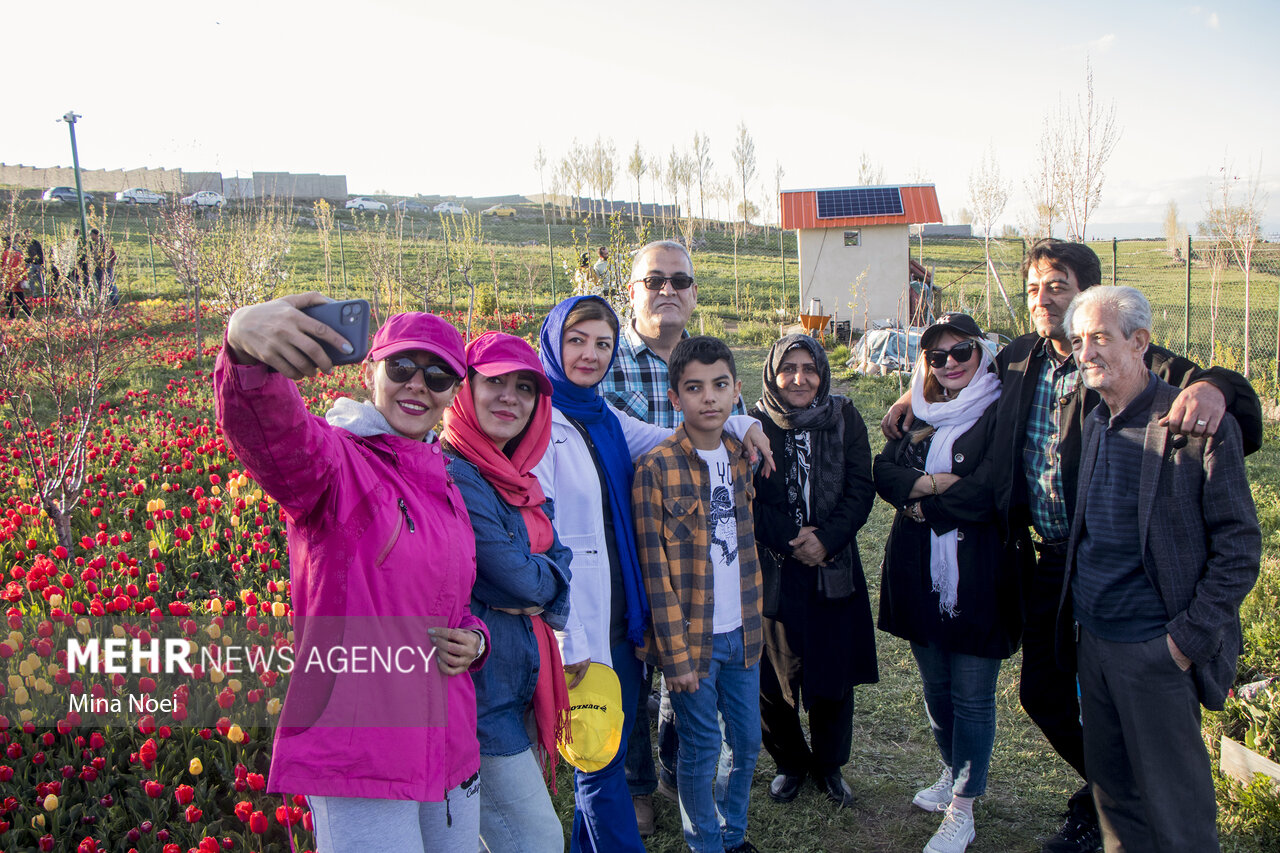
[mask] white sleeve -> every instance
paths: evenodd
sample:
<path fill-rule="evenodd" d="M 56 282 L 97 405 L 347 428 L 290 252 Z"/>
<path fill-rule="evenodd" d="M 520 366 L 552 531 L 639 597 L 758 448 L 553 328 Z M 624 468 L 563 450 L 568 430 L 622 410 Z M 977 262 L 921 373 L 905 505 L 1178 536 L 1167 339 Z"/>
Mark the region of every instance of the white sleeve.
<path fill-rule="evenodd" d="M 726 422 L 725 429 L 736 439 L 741 442 L 752 425 L 758 425 L 759 421 L 755 418 L 749 415 L 731 415 Z"/>
<path fill-rule="evenodd" d="M 669 428 L 653 425 L 640 420 L 629 414 L 612 410 L 614 415 L 618 419 L 626 440 L 629 452 L 633 463 L 650 450 L 658 445 L 672 434 L 675 430 Z"/>

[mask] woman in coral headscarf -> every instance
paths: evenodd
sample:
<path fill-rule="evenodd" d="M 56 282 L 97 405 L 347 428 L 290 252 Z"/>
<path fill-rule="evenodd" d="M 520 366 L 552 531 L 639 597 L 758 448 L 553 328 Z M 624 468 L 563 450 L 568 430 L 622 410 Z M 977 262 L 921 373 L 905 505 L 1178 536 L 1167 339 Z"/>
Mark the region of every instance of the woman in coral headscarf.
<path fill-rule="evenodd" d="M 561 853 L 565 834 L 543 781 L 542 766 L 555 786 L 556 737 L 567 721 L 569 700 L 554 629 L 564 629 L 569 609 L 569 566 L 572 553 L 557 540 L 552 525 L 553 510 L 532 470 L 546 453 L 551 433 L 551 386 L 533 349 L 521 338 L 490 331 L 467 345 L 467 377 L 444 418 L 442 442 L 453 459 L 450 469 L 467 506 L 475 536 L 477 575 L 472 597 L 471 611 L 486 623 L 498 654 L 475 678 L 481 759 L 480 832 L 484 846 L 491 852 Z M 532 744 L 526 723 L 531 714 L 537 738 Z"/>

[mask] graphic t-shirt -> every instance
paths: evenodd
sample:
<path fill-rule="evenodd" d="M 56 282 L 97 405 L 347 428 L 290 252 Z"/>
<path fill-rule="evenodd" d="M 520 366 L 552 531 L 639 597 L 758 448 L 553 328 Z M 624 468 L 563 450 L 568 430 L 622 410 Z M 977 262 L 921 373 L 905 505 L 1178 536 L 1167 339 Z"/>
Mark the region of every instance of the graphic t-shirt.
<path fill-rule="evenodd" d="M 713 633 L 726 633 L 742 626 L 741 585 L 732 471 L 727 450 L 723 444 L 714 451 L 696 451 L 709 468 L 710 494 L 710 508 L 707 515 L 709 558 L 713 571 Z"/>

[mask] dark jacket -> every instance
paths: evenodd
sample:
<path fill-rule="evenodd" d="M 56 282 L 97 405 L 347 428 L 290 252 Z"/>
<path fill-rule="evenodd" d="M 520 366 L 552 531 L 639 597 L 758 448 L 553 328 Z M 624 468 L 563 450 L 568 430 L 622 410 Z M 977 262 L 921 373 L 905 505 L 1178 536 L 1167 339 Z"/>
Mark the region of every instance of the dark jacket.
<path fill-rule="evenodd" d="M 909 464 L 906 455 L 911 436 L 889 441 L 874 462 L 875 486 L 881 497 L 898 509 L 885 548 L 880 597 L 879 629 L 921 645 L 932 642 L 947 651 L 991 658 L 1008 658 L 1018 648 L 1021 637 L 1020 587 L 1020 555 L 1027 554 L 1017 542 L 1004 549 L 997 521 L 989 449 L 996 430 L 998 403 L 990 406 L 978 421 L 954 442 L 952 472 L 962 478 L 941 494 L 920 499 L 926 523 L 916 522 L 904 511 L 911 489 L 923 471 Z M 932 590 L 930 531 L 940 534 L 958 530 L 957 552 L 959 576 L 955 616 L 941 614 L 938 594 Z M 912 429 L 925 426 L 919 420 Z"/>
<path fill-rule="evenodd" d="M 1032 333 L 1020 336 L 999 352 L 996 360 L 1004 391 L 998 405 L 998 422 L 994 450 L 996 485 L 996 503 L 1005 538 L 1024 539 L 1029 550 L 1031 517 L 1029 512 L 1023 453 L 1027 422 L 1037 383 L 1040 361 L 1032 356 L 1040 336 Z M 1201 369 L 1189 360 L 1151 344 L 1145 356 L 1146 364 L 1159 378 L 1172 385 L 1184 388 L 1200 379 L 1209 381 L 1224 394 L 1228 410 L 1236 420 L 1242 433 L 1244 452 L 1248 454 L 1259 448 L 1263 438 L 1263 423 L 1260 403 L 1251 385 L 1239 374 L 1220 368 Z M 1060 446 L 1064 495 L 1069 517 L 1076 506 L 1082 432 L 1086 417 L 1100 401 L 1097 393 L 1081 385 L 1061 401 L 1063 430 Z"/>
<path fill-rule="evenodd" d="M 1221 710 L 1234 679 L 1243 641 L 1238 609 L 1257 579 L 1262 539 L 1244 465 L 1240 429 L 1233 418 L 1225 417 L 1215 436 L 1176 439 L 1159 423 L 1177 395 L 1178 389 L 1163 382 L 1158 384 L 1147 425 L 1138 495 L 1137 524 L 1144 570 L 1163 602 L 1169 619 L 1167 630 L 1181 652 L 1193 661 L 1192 672 L 1200 702 L 1212 710 Z M 1075 569 L 1074 556 L 1080 541 L 1088 488 L 1081 488 L 1076 503 L 1058 619 L 1058 651 L 1061 662 L 1074 669 L 1073 623 L 1070 585 Z M 1083 428 L 1082 481 L 1093 469 L 1104 425 L 1100 418 L 1090 417 Z"/>
<path fill-rule="evenodd" d="M 756 474 L 755 528 L 764 586 L 763 616 L 793 625 L 800 621 L 826 620 L 829 610 L 840 624 L 841 647 L 828 649 L 819 643 L 811 644 L 817 655 L 830 651 L 831 661 L 812 660 L 813 654 L 806 654 L 805 674 L 830 675 L 830 685 L 815 685 L 815 689 L 838 685 L 837 695 L 855 684 L 873 683 L 879 679 L 869 596 L 855 536 L 869 517 L 875 499 L 868 431 L 855 405 L 845 398 L 842 403 L 844 476 L 842 494 L 826 517 L 811 520 L 817 537 L 827 549 L 829 560 L 850 573 L 853 593 L 815 608 L 812 604 L 822 597 L 818 590 L 818 569 L 794 560 L 789 542 L 800 532 L 786 494 L 787 462 L 782 451 L 786 431 L 776 425 L 758 405 L 748 413 L 758 419 L 773 451 L 775 463 L 782 466 L 767 477 Z"/>
<path fill-rule="evenodd" d="M 449 470 L 465 502 L 475 535 L 476 577 L 472 592 L 471 611 L 488 626 L 492 650 L 488 665 L 474 676 L 477 708 L 477 734 L 482 755 L 513 755 L 531 747 L 525 721 L 539 675 L 539 652 L 530 617 L 502 612 L 492 608 L 521 609 L 536 606 L 544 607 L 542 618 L 554 629 L 563 629 L 569 608 L 569 566 L 573 554 L 557 538 L 545 554 L 531 554 L 527 529 L 519 510 L 502 499 L 473 464 L 450 450 Z M 552 502 L 543 503 L 543 511 L 554 521 Z"/>

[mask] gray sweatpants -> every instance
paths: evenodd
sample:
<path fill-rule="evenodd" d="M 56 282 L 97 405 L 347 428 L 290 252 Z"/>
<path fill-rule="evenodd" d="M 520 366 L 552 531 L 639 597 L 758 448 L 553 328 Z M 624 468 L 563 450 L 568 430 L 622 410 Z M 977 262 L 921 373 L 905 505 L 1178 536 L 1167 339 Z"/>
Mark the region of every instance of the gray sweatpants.
<path fill-rule="evenodd" d="M 446 802 L 424 802 L 400 800 L 309 796 L 318 853 L 383 853 L 387 851 L 402 851 L 406 853 L 476 853 L 479 846 L 479 776 L 448 792 Z"/>

